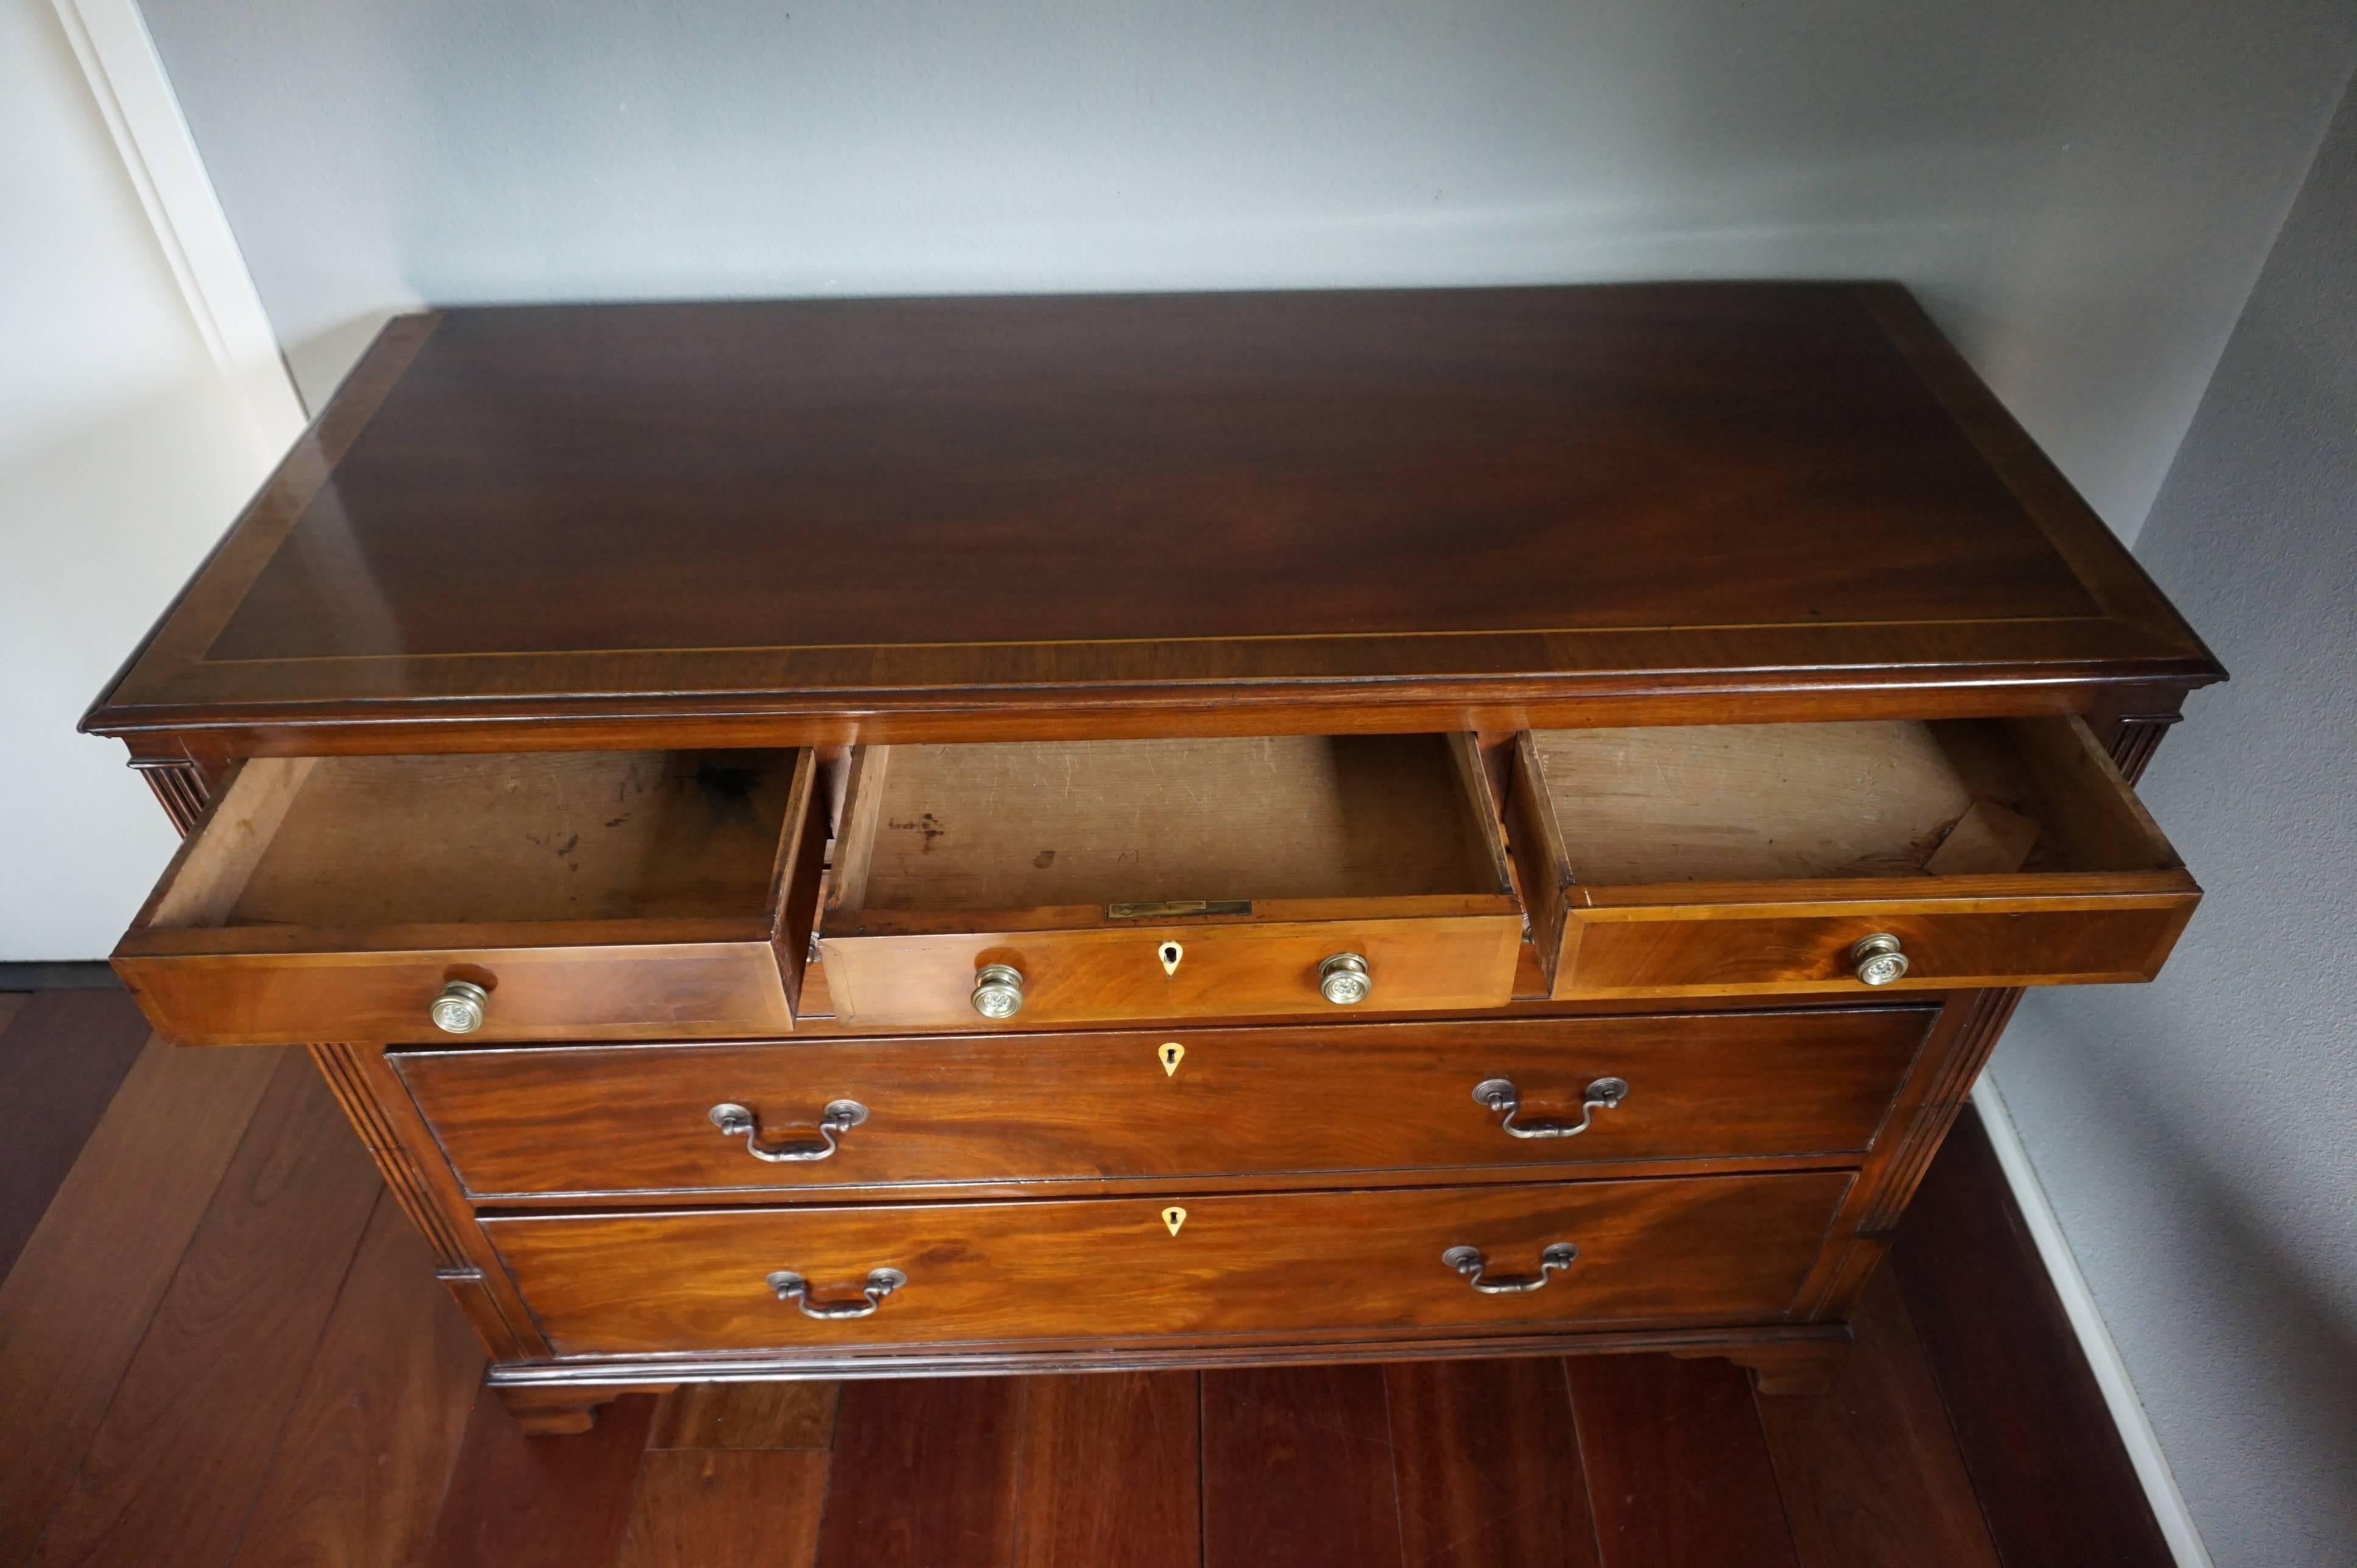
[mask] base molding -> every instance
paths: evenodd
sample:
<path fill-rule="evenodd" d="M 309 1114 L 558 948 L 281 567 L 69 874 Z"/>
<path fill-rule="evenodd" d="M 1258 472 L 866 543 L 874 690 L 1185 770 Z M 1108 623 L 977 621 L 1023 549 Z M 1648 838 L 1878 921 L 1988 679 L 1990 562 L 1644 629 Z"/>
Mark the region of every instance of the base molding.
<path fill-rule="evenodd" d="M 1812 1396 L 1825 1393 L 1849 1348 L 1850 1339 L 1846 1328 L 1841 1337 L 1787 1343 L 1776 1343 L 1729 1349 L 1677 1349 L 1671 1352 L 1682 1359 L 1700 1359 L 1716 1356 L 1748 1369 L 1754 1391 L 1767 1396 Z"/>
<path fill-rule="evenodd" d="M 754 1381 L 1051 1374 L 1082 1372 L 1530 1357 L 1658 1351 L 1691 1358 L 1725 1357 L 1774 1380 L 1806 1380 L 1805 1367 L 1829 1373 L 1851 1341 L 1847 1325 L 1834 1323 L 1738 1328 L 1665 1329 L 1287 1344 L 1140 1346 L 1113 1345 L 1065 1348 L 906 1349 L 833 1355 L 805 1351 L 702 1357 L 659 1356 L 492 1364 L 485 1383 L 517 1411 L 517 1397 L 539 1400 L 533 1409 L 587 1408 L 627 1393 L 705 1381 Z"/>
<path fill-rule="evenodd" d="M 603 1386 L 548 1385 L 544 1384 L 490 1385 L 492 1391 L 526 1436 L 576 1435 L 592 1430 L 600 1408 L 630 1393 L 657 1393 L 670 1391 L 667 1385 L 635 1384 Z"/>

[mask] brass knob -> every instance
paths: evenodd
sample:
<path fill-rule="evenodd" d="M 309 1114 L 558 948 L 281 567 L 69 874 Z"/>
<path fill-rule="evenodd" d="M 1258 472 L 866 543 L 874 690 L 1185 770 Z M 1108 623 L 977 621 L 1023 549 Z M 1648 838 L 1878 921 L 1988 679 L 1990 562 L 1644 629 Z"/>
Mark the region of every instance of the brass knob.
<path fill-rule="evenodd" d="M 1870 986 L 1888 985 L 1900 979 L 1908 971 L 1909 961 L 1897 937 L 1889 933 L 1876 933 L 1862 939 L 1852 947 L 1849 956 L 1857 979 Z"/>
<path fill-rule="evenodd" d="M 429 1005 L 429 1016 L 435 1026 L 447 1033 L 463 1035 L 479 1031 L 486 1022 L 489 993 L 484 988 L 464 981 L 452 981 L 447 983 Z"/>
<path fill-rule="evenodd" d="M 983 966 L 978 971 L 970 999 L 974 1010 L 985 1018 L 1004 1019 L 1014 1016 L 1023 1005 L 1023 978 L 1019 971 L 1007 964 L 995 963 Z"/>
<path fill-rule="evenodd" d="M 1372 983 L 1371 972 L 1366 959 L 1358 953 L 1345 952 L 1332 955 L 1322 961 L 1318 970 L 1319 990 L 1327 1001 L 1337 1005 L 1353 1005 L 1365 1000 L 1372 993 Z"/>

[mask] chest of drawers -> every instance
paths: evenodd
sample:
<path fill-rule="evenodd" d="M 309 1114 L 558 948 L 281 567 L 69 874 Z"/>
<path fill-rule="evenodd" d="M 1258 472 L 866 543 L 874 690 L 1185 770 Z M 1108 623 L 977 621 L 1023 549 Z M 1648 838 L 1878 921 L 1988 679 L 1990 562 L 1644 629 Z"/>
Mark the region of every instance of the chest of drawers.
<path fill-rule="evenodd" d="M 1843 1322 L 2024 985 L 2149 980 L 2200 896 L 2131 784 L 2213 659 L 1900 291 L 1891 285 L 1719 285 L 1398 293 L 474 309 L 396 319 L 84 722 L 125 742 L 186 837 L 114 958 L 158 1031 L 184 1045 L 306 1044 L 492 1353 L 491 1381 L 536 1431 L 579 1430 L 619 1391 L 693 1380 L 1663 1348 L 1741 1360 L 1770 1391 L 1816 1387 L 1847 1337 Z"/>

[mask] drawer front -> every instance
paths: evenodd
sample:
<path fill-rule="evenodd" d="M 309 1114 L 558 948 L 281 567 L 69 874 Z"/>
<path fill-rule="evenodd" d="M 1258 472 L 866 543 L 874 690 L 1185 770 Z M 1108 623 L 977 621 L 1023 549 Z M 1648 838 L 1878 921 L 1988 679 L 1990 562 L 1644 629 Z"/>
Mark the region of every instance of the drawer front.
<path fill-rule="evenodd" d="M 829 937 L 821 941 L 830 995 L 840 1017 L 865 1025 L 916 1028 L 966 1027 L 1023 1028 L 1095 1022 L 1482 1008 L 1502 1006 L 1510 998 L 1523 929 L 1519 914 L 1485 913 L 1401 918 L 1028 931 L 1020 933 Z M 1332 956 L 1349 953 L 1363 959 L 1373 986 L 1363 1003 L 1338 1006 L 1320 991 L 1320 964 Z M 973 998 L 980 972 L 991 965 L 1005 965 L 1020 976 L 1021 1009 L 1003 1021 L 979 1016 Z M 1165 962 L 1171 943 L 1181 954 L 1174 968 Z"/>
<path fill-rule="evenodd" d="M 1846 904 L 1731 905 L 1699 904 L 1580 911 L 1567 922 L 1555 994 L 1573 999 L 1813 993 L 1858 996 L 1876 990 L 1944 990 L 2151 980 L 2191 916 L 2198 894 L 2072 899 L 2050 896 L 2003 902 L 1910 900 L 1894 896 Z M 1873 935 L 1895 938 L 1908 962 L 1902 976 L 1870 986 L 1859 976 L 1857 943 Z"/>
<path fill-rule="evenodd" d="M 1851 1177 L 1841 1172 L 1454 1188 L 486 1219 L 485 1226 L 558 1355 L 1080 1341 L 1127 1337 L 1262 1336 L 1773 1323 L 1784 1316 Z M 865 1316 L 811 1316 L 806 1307 L 856 1312 L 888 1269 L 901 1278 Z M 1478 1276 L 1442 1258 L 1456 1248 L 1476 1249 L 1484 1263 Z M 1535 1278 L 1544 1287 L 1493 1294 L 1474 1288 Z M 1566 1267 L 1541 1270 L 1547 1248 L 1577 1249 Z M 780 1297 L 795 1277 L 805 1283 L 801 1301 Z"/>
<path fill-rule="evenodd" d="M 2199 900 L 2200 890 L 2084 724 L 2073 718 L 1923 723 L 1902 721 L 1524 732 L 1515 746 L 1510 835 L 1531 896 L 1535 950 L 1560 1000 L 1930 991 L 2149 980 L 2159 971 Z"/>
<path fill-rule="evenodd" d="M 668 942 L 641 946 L 457 949 L 408 952 L 336 951 L 282 955 L 235 954 L 114 959 L 114 966 L 159 1031 L 183 1044 L 274 1044 L 436 1038 L 443 1035 L 428 1011 L 453 979 L 463 979 L 485 990 L 481 1025 L 468 1037 L 488 1041 L 576 1038 L 647 1039 L 786 1033 L 794 1020 L 777 950 L 768 940 Z"/>
<path fill-rule="evenodd" d="M 1178 1030 L 974 1039 L 834 1040 L 756 1045 L 399 1052 L 393 1060 L 474 1197 L 768 1188 L 791 1191 L 902 1184 L 1337 1172 L 1770 1155 L 1857 1155 L 1870 1144 L 1935 1010 L 1910 1007 L 1770 1014 L 1275 1029 Z M 831 1139 L 819 1127 L 825 1107 L 855 1100 L 866 1115 Z M 744 1106 L 753 1130 L 721 1132 L 711 1112 L 721 1105 Z M 1477 1099 L 1476 1086 L 1503 1082 L 1511 1098 Z"/>
<path fill-rule="evenodd" d="M 434 1039 L 458 1033 L 481 1040 L 724 1038 L 791 1030 L 815 912 L 827 823 L 815 756 L 806 750 L 261 758 L 248 760 L 188 839 L 113 958 L 158 1032 L 184 1045 Z"/>

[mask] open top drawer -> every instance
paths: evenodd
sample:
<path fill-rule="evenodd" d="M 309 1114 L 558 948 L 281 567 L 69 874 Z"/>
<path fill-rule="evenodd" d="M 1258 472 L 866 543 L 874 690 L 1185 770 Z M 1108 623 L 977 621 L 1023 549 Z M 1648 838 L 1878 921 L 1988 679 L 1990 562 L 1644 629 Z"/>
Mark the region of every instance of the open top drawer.
<path fill-rule="evenodd" d="M 1508 1000 L 1522 929 L 1492 798 L 1470 736 L 1411 735 L 1355 737 L 1301 736 L 864 747 L 855 752 L 820 942 L 831 998 L 844 1019 L 909 1027 L 1305 1014 L 1496 1006 Z"/>
<path fill-rule="evenodd" d="M 2083 721 L 2072 719 L 1900 721 L 1525 732 L 1518 740 L 1510 807 L 1513 851 L 1530 903 L 1538 952 L 1558 999 L 1952 988 L 2148 980 L 2158 971 L 2199 899 L 2200 890 Z"/>
<path fill-rule="evenodd" d="M 774 1034 L 791 1028 L 816 905 L 827 823 L 812 753 L 777 750 L 256 758 L 244 763 L 184 845 L 114 954 L 113 963 L 159 1032 L 186 1044 L 426 1040 L 462 1034 L 485 1040 L 666 1038 Z"/>

